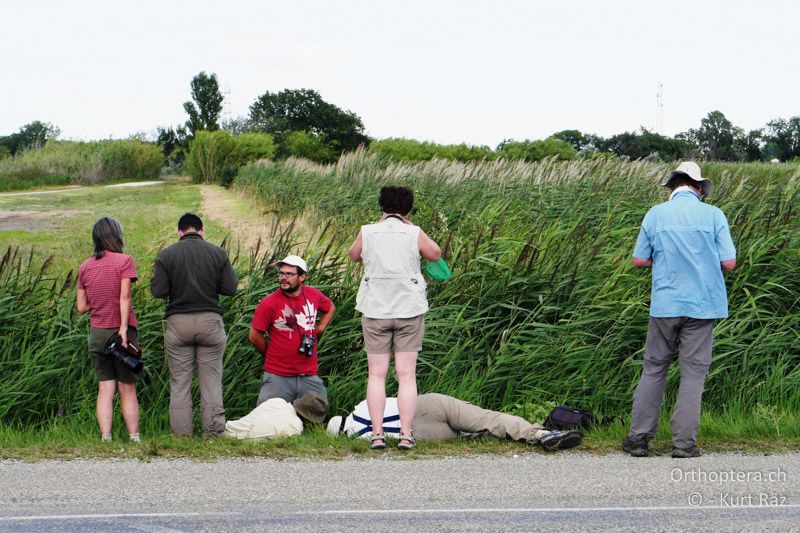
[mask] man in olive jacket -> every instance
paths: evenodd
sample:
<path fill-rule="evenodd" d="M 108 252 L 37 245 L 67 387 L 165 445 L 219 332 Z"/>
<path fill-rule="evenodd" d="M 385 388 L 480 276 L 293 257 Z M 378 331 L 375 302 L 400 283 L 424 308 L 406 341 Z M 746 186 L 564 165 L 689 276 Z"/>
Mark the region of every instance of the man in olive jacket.
<path fill-rule="evenodd" d="M 163 250 L 157 257 L 150 289 L 155 298 L 167 298 L 166 314 L 167 325 L 164 341 L 170 371 L 170 429 L 175 436 L 192 436 L 192 405 L 191 388 L 195 359 L 197 363 L 201 398 L 202 429 L 204 438 L 223 435 L 225 428 L 225 421 L 222 393 L 223 357 L 227 340 L 222 317 L 223 309 L 219 303 L 219 295 L 233 296 L 239 282 L 225 250 L 204 240 L 203 222 L 196 214 L 185 213 L 178 222 L 179 241 Z"/>

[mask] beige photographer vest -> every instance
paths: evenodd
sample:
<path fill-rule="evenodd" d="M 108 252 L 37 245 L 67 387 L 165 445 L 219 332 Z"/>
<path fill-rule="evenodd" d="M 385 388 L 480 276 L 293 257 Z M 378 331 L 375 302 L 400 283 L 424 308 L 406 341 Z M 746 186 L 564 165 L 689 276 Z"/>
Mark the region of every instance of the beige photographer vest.
<path fill-rule="evenodd" d="M 361 256 L 364 267 L 364 273 L 356 299 L 356 309 L 369 318 L 383 319 L 392 318 L 411 318 L 425 313 L 428 309 L 426 294 L 426 284 L 420 269 L 419 236 L 420 228 L 391 217 L 379 223 L 362 226 L 361 230 L 362 240 Z"/>

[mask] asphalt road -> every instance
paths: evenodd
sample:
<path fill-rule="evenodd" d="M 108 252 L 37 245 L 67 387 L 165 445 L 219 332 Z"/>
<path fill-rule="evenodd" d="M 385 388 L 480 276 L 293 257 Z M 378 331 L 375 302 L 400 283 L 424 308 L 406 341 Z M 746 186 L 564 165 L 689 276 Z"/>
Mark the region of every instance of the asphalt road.
<path fill-rule="evenodd" d="M 0 531 L 403 531 L 556 531 L 800 531 L 800 454 L 763 456 L 711 455 L 696 459 L 676 460 L 666 457 L 635 459 L 622 454 L 600 456 L 574 453 L 526 453 L 518 456 L 407 460 L 382 456 L 335 461 L 234 459 L 203 463 L 188 460 L 118 461 L 75 460 L 29 463 L 0 461 Z"/>

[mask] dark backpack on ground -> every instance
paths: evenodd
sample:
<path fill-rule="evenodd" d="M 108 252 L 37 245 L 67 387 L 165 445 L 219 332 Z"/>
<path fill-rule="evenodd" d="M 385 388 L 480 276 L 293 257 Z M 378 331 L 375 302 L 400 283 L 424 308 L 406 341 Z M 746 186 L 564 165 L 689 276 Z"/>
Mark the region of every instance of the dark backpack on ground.
<path fill-rule="evenodd" d="M 553 409 L 544 422 L 544 426 L 549 429 L 564 430 L 583 430 L 588 429 L 596 423 L 596 418 L 593 413 L 565 405 L 560 405 Z"/>

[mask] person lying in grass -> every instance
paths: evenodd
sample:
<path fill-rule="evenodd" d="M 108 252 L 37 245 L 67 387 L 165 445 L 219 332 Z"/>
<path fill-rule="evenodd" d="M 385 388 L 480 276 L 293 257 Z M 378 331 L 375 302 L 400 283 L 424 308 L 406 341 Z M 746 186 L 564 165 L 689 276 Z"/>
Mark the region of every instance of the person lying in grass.
<path fill-rule="evenodd" d="M 322 424 L 325 420 L 327 411 L 327 400 L 315 392 L 306 392 L 291 403 L 279 397 L 270 398 L 260 404 L 248 414 L 240 419 L 226 422 L 225 436 L 240 439 L 261 440 L 292 436 L 302 433 L 305 424 L 312 423 Z"/>
<path fill-rule="evenodd" d="M 526 442 L 533 445 L 539 445 L 546 451 L 551 451 L 572 448 L 581 444 L 583 436 L 582 432 L 571 430 L 549 431 L 539 424 L 531 423 L 520 417 L 482 408 L 461 400 L 443 394 L 432 393 L 418 395 L 416 414 L 411 424 L 416 440 L 435 440 L 444 441 L 453 440 L 461 436 L 472 437 L 488 434 L 497 438 Z M 365 399 L 347 417 L 335 416 L 330 419 L 327 426 L 328 433 L 332 435 L 346 434 L 371 440 L 372 424 Z M 399 412 L 396 398 L 387 398 L 382 423 L 382 431 L 391 435 L 399 436 L 400 432 Z"/>

